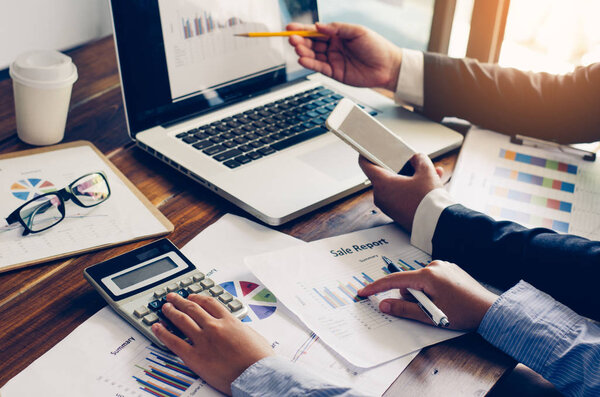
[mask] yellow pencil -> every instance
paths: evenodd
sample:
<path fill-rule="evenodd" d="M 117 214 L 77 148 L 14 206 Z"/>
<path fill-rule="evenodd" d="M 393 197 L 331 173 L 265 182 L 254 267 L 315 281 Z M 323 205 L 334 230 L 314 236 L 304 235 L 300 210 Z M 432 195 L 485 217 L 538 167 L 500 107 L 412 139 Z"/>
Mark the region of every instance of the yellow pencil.
<path fill-rule="evenodd" d="M 244 37 L 248 37 L 252 38 L 257 37 L 285 37 L 293 35 L 297 35 L 302 37 L 306 37 L 325 38 L 329 36 L 315 31 L 283 31 L 281 32 L 252 32 L 240 34 L 235 34 L 235 36 Z"/>

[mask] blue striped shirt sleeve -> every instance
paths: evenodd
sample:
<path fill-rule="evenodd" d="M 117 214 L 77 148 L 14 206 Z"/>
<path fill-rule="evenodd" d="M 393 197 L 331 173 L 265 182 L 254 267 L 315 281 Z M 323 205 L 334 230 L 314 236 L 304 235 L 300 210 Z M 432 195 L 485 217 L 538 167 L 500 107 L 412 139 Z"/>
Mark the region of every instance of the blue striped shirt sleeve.
<path fill-rule="evenodd" d="M 322 397 L 330 396 L 353 397 L 362 395 L 350 388 L 337 386 L 327 382 L 312 373 L 307 371 L 299 364 L 292 363 L 287 359 L 277 356 L 270 356 L 259 361 L 249 367 L 231 384 L 232 394 L 235 397 L 266 396 L 299 396 Z"/>
<path fill-rule="evenodd" d="M 488 311 L 481 322 L 478 331 L 487 341 L 540 374 L 567 396 L 600 396 L 600 325 L 576 313 L 524 281 L 520 281 L 517 285 L 501 295 Z"/>

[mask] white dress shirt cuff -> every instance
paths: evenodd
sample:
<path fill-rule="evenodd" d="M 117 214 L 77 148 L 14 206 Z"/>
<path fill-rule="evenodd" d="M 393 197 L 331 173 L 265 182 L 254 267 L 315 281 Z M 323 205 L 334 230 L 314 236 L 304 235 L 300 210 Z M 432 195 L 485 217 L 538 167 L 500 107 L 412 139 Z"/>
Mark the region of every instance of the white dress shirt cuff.
<path fill-rule="evenodd" d="M 422 52 L 408 49 L 402 49 L 402 59 L 395 96 L 396 102 L 409 104 L 418 107 L 422 107 L 424 103 L 424 56 Z"/>
<path fill-rule="evenodd" d="M 439 218 L 444 209 L 451 205 L 457 204 L 456 202 L 444 188 L 437 188 L 428 193 L 422 200 L 417 208 L 413 222 L 411 240 L 411 244 L 415 246 L 428 254 L 432 254 L 432 241 Z"/>

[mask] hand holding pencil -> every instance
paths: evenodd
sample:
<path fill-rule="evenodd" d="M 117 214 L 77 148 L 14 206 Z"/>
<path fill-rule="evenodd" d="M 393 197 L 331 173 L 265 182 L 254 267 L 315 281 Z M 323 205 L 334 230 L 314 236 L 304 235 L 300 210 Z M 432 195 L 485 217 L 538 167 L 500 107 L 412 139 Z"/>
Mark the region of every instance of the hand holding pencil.
<path fill-rule="evenodd" d="M 262 37 L 288 37 L 294 35 L 302 37 L 317 38 L 326 38 L 329 37 L 325 34 L 314 31 L 304 30 L 297 30 L 295 31 L 269 32 L 252 32 L 237 34 L 234 36 L 243 37 L 255 38 Z"/>
<path fill-rule="evenodd" d="M 291 23 L 286 27 L 288 32 L 312 32 L 311 35 L 302 36 L 294 33 L 290 33 L 289 42 L 294 48 L 299 58 L 298 62 L 304 67 L 324 74 L 346 84 L 363 87 L 381 87 L 395 91 L 401 63 L 402 50 L 376 33 L 361 26 L 342 23 L 338 23 L 307 25 L 296 23 Z M 320 34 L 326 37 L 311 36 L 315 34 Z"/>

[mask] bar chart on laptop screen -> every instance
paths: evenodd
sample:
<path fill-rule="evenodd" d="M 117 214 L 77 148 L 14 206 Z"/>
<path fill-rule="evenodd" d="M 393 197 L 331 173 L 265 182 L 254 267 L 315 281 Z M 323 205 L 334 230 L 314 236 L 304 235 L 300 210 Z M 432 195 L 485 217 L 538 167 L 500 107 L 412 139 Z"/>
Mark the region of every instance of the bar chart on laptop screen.
<path fill-rule="evenodd" d="M 251 31 L 283 30 L 278 0 L 233 0 L 225 2 L 214 0 L 159 0 L 160 16 L 172 98 L 178 100 L 206 89 L 213 88 L 236 81 L 243 78 L 276 69 L 284 64 L 283 47 L 286 41 L 275 38 L 256 40 L 235 36 L 236 33 L 245 33 Z"/>
<path fill-rule="evenodd" d="M 594 239 L 600 238 L 600 201 L 597 197 L 600 192 L 600 168 L 597 162 L 588 162 L 575 155 L 562 153 L 510 143 L 509 137 L 488 131 L 476 130 L 468 134 L 455 171 L 450 191 L 458 201 L 476 210 L 484 212 L 497 219 L 514 221 L 528 227 L 545 227 L 561 233 L 575 234 Z"/>

